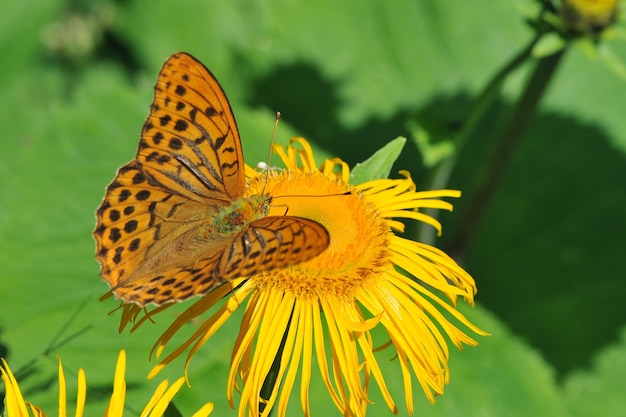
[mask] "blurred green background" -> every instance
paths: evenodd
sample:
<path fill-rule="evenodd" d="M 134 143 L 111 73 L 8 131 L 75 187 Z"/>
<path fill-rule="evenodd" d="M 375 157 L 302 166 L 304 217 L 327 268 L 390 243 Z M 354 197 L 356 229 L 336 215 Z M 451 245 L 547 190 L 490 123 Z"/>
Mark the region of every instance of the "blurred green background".
<path fill-rule="evenodd" d="M 526 1 L 473 2 L 413 0 L 276 1 L 40 0 L 28 2 L 5 2 L 0 21 L 0 353 L 19 374 L 27 399 L 50 410 L 56 410 L 56 354 L 62 355 L 69 380 L 84 366 L 90 388 L 88 416 L 102 413 L 119 348 L 128 350 L 129 415 L 143 407 L 156 383 L 146 381 L 148 351 L 174 313 L 169 311 L 132 335 L 117 332 L 118 314 L 107 315 L 117 304 L 97 300 L 108 288 L 99 278 L 93 243 L 94 212 L 117 168 L 133 158 L 158 71 L 170 53 L 189 51 L 211 69 L 227 92 L 239 124 L 247 162 L 265 161 L 276 111 L 283 113 L 276 140 L 283 144 L 295 133 L 311 140 L 319 156 L 339 156 L 353 166 L 399 135 L 410 139 L 393 170 L 409 169 L 418 185 L 427 186 L 428 173 L 415 140 L 415 122 L 439 133 L 453 130 L 472 99 L 499 69 L 534 36 L 520 10 Z M 626 322 L 624 264 L 626 225 L 626 83 L 580 48 L 568 50 L 526 136 L 488 206 L 486 218 L 467 237 L 462 223 L 465 198 L 455 202 L 456 211 L 441 216 L 445 235 L 435 244 L 447 250 L 460 236 L 469 243 L 454 256 L 478 281 L 477 308 L 461 308 L 473 322 L 492 334 L 477 347 L 451 353 L 451 384 L 433 407 L 416 388 L 416 416 L 626 416 Z M 190 373 L 193 389 L 183 391 L 175 402 L 185 416 L 205 401 L 216 402 L 216 416 L 237 415 L 225 401 L 227 367 L 238 323 L 232 319 L 193 360 Z M 460 153 L 448 186 L 472 195 L 490 149 L 488 138 L 514 103 L 528 71 L 526 65 L 507 82 L 502 94 Z M 339 415 L 319 380 L 311 388 L 312 415 Z M 406 415 L 397 363 L 380 356 L 401 415 Z M 376 388 L 372 389 L 371 415 L 391 415 Z M 301 415 L 297 394 L 290 401 L 289 415 Z M 177 378 L 181 369 L 180 360 L 162 374 Z M 611 45 L 618 56 L 626 56 L 626 43 Z"/>

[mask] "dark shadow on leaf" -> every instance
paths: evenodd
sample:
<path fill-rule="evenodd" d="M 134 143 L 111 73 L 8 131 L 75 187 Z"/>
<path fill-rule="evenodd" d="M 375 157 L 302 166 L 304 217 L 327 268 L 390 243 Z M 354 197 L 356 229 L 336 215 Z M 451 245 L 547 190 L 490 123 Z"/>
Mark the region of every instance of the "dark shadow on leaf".
<path fill-rule="evenodd" d="M 262 106 L 281 112 L 284 119 L 307 138 L 346 160 L 351 166 L 366 159 L 385 144 L 398 136 L 409 136 L 406 122 L 412 113 L 410 109 L 401 111 L 388 119 L 372 119 L 355 129 L 350 130 L 343 127 L 337 117 L 341 104 L 336 83 L 328 80 L 314 66 L 303 63 L 296 63 L 289 66 L 279 67 L 262 79 L 253 80 L 249 104 L 255 106 Z M 414 172 L 422 168 L 417 148 L 409 141 L 396 165 L 395 173 L 399 169 L 409 169 Z"/>
<path fill-rule="evenodd" d="M 476 234 L 469 237 L 470 244 L 463 262 L 477 280 L 479 289 L 478 301 L 495 311 L 518 335 L 540 349 L 561 375 L 578 368 L 588 366 L 594 353 L 617 340 L 618 331 L 626 322 L 622 306 L 624 290 L 623 238 L 626 234 L 626 224 L 623 213 L 626 208 L 626 155 L 611 144 L 611 138 L 598 126 L 582 123 L 576 119 L 553 113 L 542 113 L 537 116 L 487 209 L 484 222 L 478 225 Z M 462 189 L 465 197 L 455 204 L 455 213 L 444 215 L 446 230 L 442 239 L 444 250 L 463 225 L 455 224 L 463 218 L 464 205 L 473 191 L 484 165 L 490 144 L 488 138 L 493 128 L 483 124 L 464 149 L 450 183 L 451 188 Z M 510 106 L 498 102 L 487 120 L 496 121 Z"/>

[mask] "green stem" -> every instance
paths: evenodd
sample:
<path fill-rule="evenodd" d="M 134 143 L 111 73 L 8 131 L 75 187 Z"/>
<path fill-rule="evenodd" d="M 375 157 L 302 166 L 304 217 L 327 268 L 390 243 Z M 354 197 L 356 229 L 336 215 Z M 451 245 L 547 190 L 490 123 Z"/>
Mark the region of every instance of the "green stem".
<path fill-rule="evenodd" d="M 474 103 L 467 116 L 462 129 L 456 136 L 454 141 L 457 148 L 462 148 L 478 123 L 483 117 L 496 98 L 499 96 L 502 86 L 508 77 L 531 57 L 531 54 L 536 44 L 543 34 L 539 32 L 529 45 L 517 55 L 508 63 L 495 75 L 477 98 Z"/>
<path fill-rule="evenodd" d="M 280 345 L 270 369 L 267 374 L 260 392 L 259 405 L 259 415 L 262 414 L 265 409 L 273 391 L 279 374 L 280 366 L 291 322 L 291 316 L 282 337 Z M 267 416 L 271 416 L 271 409 Z"/>
<path fill-rule="evenodd" d="M 470 198 L 467 208 L 462 215 L 459 228 L 448 249 L 452 255 L 464 255 L 470 241 L 481 224 L 487 209 L 498 187 L 525 135 L 541 98 L 546 90 L 564 54 L 566 49 L 563 49 L 557 53 L 540 59 L 528 81 L 523 92 L 503 130 L 499 133 L 494 150 L 478 182 L 478 186 L 474 194 Z"/>
<path fill-rule="evenodd" d="M 544 33 L 537 33 L 534 39 L 519 53 L 510 60 L 490 81 L 474 101 L 468 113 L 465 118 L 462 128 L 454 136 L 452 140 L 457 150 L 455 155 L 445 160 L 434 169 L 428 189 L 439 189 L 446 188 L 449 181 L 449 178 L 457 161 L 456 155 L 458 155 L 477 125 L 482 119 L 488 110 L 500 93 L 502 86 L 508 77 L 531 57 L 532 51 L 535 45 Z M 432 243 L 435 239 L 435 230 L 429 226 L 424 224 L 420 227 L 418 239 L 422 242 Z M 432 210 L 427 213 L 434 217 L 438 215 L 436 210 Z"/>

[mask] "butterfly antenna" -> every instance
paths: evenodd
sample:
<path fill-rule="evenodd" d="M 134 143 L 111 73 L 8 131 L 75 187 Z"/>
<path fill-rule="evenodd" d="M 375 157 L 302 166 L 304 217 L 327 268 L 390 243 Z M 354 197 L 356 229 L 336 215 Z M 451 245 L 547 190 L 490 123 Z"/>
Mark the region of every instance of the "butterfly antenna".
<path fill-rule="evenodd" d="M 266 172 L 266 179 L 263 191 L 262 190 L 262 195 L 266 194 L 265 193 L 265 188 L 267 185 L 269 181 L 269 176 L 271 163 L 271 159 L 273 150 L 273 146 L 275 141 L 275 137 L 277 129 L 278 124 L 281 116 L 281 112 L 277 111 L 273 130 L 272 134 L 271 139 L 267 161 Z"/>

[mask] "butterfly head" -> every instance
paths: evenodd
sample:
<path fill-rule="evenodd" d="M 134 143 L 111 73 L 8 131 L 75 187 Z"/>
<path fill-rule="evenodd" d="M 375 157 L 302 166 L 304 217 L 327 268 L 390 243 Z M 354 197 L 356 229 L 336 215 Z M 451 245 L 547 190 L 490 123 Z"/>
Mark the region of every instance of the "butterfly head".
<path fill-rule="evenodd" d="M 264 198 L 261 202 L 259 206 L 259 211 L 261 215 L 261 217 L 266 217 L 269 213 L 270 209 L 271 197 L 267 196 L 264 196 Z"/>

